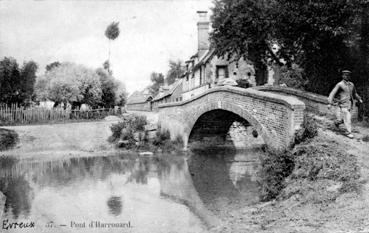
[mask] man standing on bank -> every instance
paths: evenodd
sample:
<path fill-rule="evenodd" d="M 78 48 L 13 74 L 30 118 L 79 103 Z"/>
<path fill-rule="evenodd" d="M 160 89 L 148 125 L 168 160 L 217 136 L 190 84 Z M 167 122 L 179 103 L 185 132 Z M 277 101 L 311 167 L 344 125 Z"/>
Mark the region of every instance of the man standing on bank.
<path fill-rule="evenodd" d="M 355 137 L 352 135 L 351 116 L 351 110 L 353 109 L 354 99 L 358 100 L 361 104 L 363 102 L 361 98 L 357 93 L 354 84 L 350 81 L 350 77 L 351 71 L 347 70 L 342 70 L 342 76 L 343 80 L 336 84 L 334 88 L 331 92 L 328 98 L 328 103 L 329 101 L 328 107 L 330 108 L 332 104 L 336 105 L 338 106 L 335 113 L 337 118 L 334 123 L 337 128 L 340 124 L 344 123 L 347 130 L 347 137 L 351 138 Z M 343 119 L 342 117 L 343 114 Z"/>

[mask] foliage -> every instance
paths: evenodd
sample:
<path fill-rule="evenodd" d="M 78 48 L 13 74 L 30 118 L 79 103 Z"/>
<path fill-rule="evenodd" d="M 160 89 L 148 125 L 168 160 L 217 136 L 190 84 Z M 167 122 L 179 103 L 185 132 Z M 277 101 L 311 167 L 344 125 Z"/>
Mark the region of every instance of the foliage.
<path fill-rule="evenodd" d="M 47 65 L 46 64 L 45 70 L 46 68 L 46 72 L 51 70 L 61 65 L 61 63 L 57 61 L 55 62 L 53 62 Z"/>
<path fill-rule="evenodd" d="M 285 178 L 290 175 L 294 168 L 294 161 L 293 157 L 291 153 L 287 151 L 274 151 L 270 150 L 261 157 L 261 168 L 259 172 L 260 196 L 261 201 L 268 201 L 277 197 L 280 193 L 285 187 Z"/>
<path fill-rule="evenodd" d="M 113 22 L 106 28 L 105 32 L 105 36 L 110 40 L 114 40 L 118 37 L 120 33 L 119 26 L 119 22 Z"/>
<path fill-rule="evenodd" d="M 244 57 L 253 62 L 255 67 L 257 86 L 266 83 L 266 71 L 268 58 L 273 58 L 278 64 L 280 62 L 271 49 L 271 35 L 273 24 L 273 11 L 274 7 L 272 1 L 262 0 L 255 1 L 253 0 L 216 0 L 213 10 L 212 21 L 213 32 L 211 34 L 211 42 L 216 51 L 217 55 L 226 56 L 230 58 L 234 55 L 237 57 Z"/>
<path fill-rule="evenodd" d="M 12 130 L 0 128 L 0 151 L 9 149 L 15 146 L 19 140 L 18 135 L 14 130 Z"/>
<path fill-rule="evenodd" d="M 107 66 L 108 64 L 107 69 L 110 74 L 111 73 L 110 64 L 110 41 L 114 40 L 119 36 L 120 32 L 118 25 L 119 25 L 119 22 L 113 22 L 106 28 L 105 32 L 105 36 L 109 39 L 109 52 L 108 57 L 107 64 L 105 62 L 104 64 L 104 68 L 106 64 Z"/>
<path fill-rule="evenodd" d="M 369 115 L 369 96 L 368 92 L 369 84 L 367 77 L 369 76 L 369 2 L 365 0 L 348 0 L 326 1 L 313 0 L 307 1 L 281 0 L 270 1 L 262 0 L 216 0 L 213 12 L 212 23 L 214 30 L 211 35 L 212 45 L 216 50 L 217 55 L 245 57 L 254 63 L 256 70 L 256 79 L 257 85 L 265 83 L 265 69 L 268 64 L 275 63 L 286 66 L 282 78 L 287 85 L 307 90 L 313 92 L 326 95 L 341 78 L 340 71 L 344 69 L 351 69 L 353 82 L 358 84 L 358 90 L 364 97 L 366 106 L 362 109 Z M 292 65 L 297 65 L 298 69 Z"/>
<path fill-rule="evenodd" d="M 168 130 L 164 130 L 158 129 L 156 133 L 156 136 L 153 142 L 154 145 L 156 146 L 160 146 L 164 145 L 166 141 L 170 140 L 170 132 Z"/>
<path fill-rule="evenodd" d="M 26 62 L 23 65 L 20 69 L 17 62 L 14 58 L 6 57 L 0 61 L 0 102 L 8 104 L 16 103 L 21 104 L 26 104 L 30 102 L 33 96 L 34 92 L 34 85 L 36 77 L 36 74 L 38 67 L 36 63 L 32 61 Z"/>
<path fill-rule="evenodd" d="M 103 66 L 104 70 L 108 71 L 110 74 L 111 76 L 110 64 L 109 60 L 106 60 L 103 64 Z"/>
<path fill-rule="evenodd" d="M 143 131 L 145 126 L 147 123 L 147 119 L 145 116 L 133 115 L 123 115 L 122 121 L 112 125 L 111 127 L 112 135 L 109 139 L 110 142 L 115 142 L 119 140 L 119 139 L 131 141 L 133 144 L 134 140 L 134 133 L 138 131 Z"/>
<path fill-rule="evenodd" d="M 340 70 L 348 67 L 350 63 L 349 46 L 348 41 L 354 32 L 352 27 L 356 24 L 357 17 L 359 12 L 362 8 L 363 1 L 359 0 L 317 1 L 318 0 L 306 1 L 278 0 L 275 8 L 278 13 L 275 24 L 274 36 L 281 47 L 279 52 L 285 54 L 286 61 L 298 63 L 303 69 L 308 79 L 307 90 L 323 94 L 327 93 L 332 86 L 340 79 Z"/>
<path fill-rule="evenodd" d="M 176 81 L 174 80 L 181 78 L 181 76 L 185 73 L 185 69 L 181 60 L 177 60 L 177 61 L 170 60 L 169 63 L 169 71 L 168 71 L 165 79 L 167 84 L 170 85 Z"/>
<path fill-rule="evenodd" d="M 164 83 L 164 75 L 162 73 L 158 73 L 154 72 L 152 74 L 151 72 L 150 78 L 152 83 L 153 84 L 149 86 L 149 90 L 152 95 L 154 96 L 158 94 L 160 88 Z"/>
<path fill-rule="evenodd" d="M 162 130 L 159 128 L 158 130 L 157 128 L 156 136 L 152 142 L 152 143 L 156 148 L 161 150 L 163 152 L 169 152 L 178 151 L 182 149 L 183 147 L 183 141 L 181 137 L 176 137 L 172 142 L 170 134 L 171 133 L 167 130 Z"/>
<path fill-rule="evenodd" d="M 47 98 L 57 103 L 75 103 L 78 105 L 87 104 L 93 107 L 100 103 L 102 93 L 100 80 L 96 72 L 83 66 L 72 63 L 62 63 L 61 65 L 45 73 L 45 75 L 37 80 L 36 87 L 38 99 L 42 99 Z"/>
<path fill-rule="evenodd" d="M 122 83 L 121 83 L 113 77 L 110 73 L 103 69 L 100 68 L 96 70 L 97 75 L 98 75 L 100 80 L 102 93 L 101 98 L 101 105 L 105 107 L 112 107 L 118 104 L 121 105 L 121 103 L 125 101 L 125 89 Z"/>
<path fill-rule="evenodd" d="M 298 66 L 299 65 L 294 64 L 293 63 L 291 67 L 286 66 L 282 66 L 281 69 L 281 76 L 279 82 L 280 84 L 284 84 L 289 87 L 297 89 L 304 90 L 306 83 L 306 81 L 303 76 L 303 69 Z"/>
<path fill-rule="evenodd" d="M 318 134 L 318 126 L 315 120 L 309 115 L 305 115 L 304 118 L 303 125 L 302 123 L 302 128 L 298 130 L 295 134 L 295 144 L 298 144 L 305 141 L 307 139 L 311 139 L 317 136 Z"/>

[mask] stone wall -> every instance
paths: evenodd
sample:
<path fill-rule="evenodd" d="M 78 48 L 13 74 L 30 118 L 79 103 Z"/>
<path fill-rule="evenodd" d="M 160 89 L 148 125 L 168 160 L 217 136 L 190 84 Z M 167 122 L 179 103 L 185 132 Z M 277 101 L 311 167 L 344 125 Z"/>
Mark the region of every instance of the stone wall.
<path fill-rule="evenodd" d="M 300 100 L 305 103 L 307 111 L 322 115 L 327 115 L 333 118 L 336 106 L 328 110 L 328 103 L 327 96 L 325 96 L 292 88 L 276 86 L 259 86 L 253 88 L 260 91 L 272 93 L 282 94 L 283 95 L 296 97 Z M 352 114 L 352 118 L 357 120 L 358 114 L 358 109 L 355 105 Z"/>
<path fill-rule="evenodd" d="M 258 132 L 269 146 L 280 149 L 288 147 L 294 139 L 294 134 L 295 130 L 299 129 L 303 121 L 303 115 L 305 107 L 304 103 L 293 97 L 289 97 L 271 93 L 263 92 L 252 89 L 247 89 L 225 86 L 212 88 L 197 96 L 179 103 L 164 104 L 159 106 L 159 123 L 163 129 L 167 129 L 171 132 L 171 136 L 174 138 L 178 136 L 182 137 L 186 146 L 190 134 L 196 122 L 200 116 L 214 110 L 224 110 L 236 114 L 254 126 Z"/>

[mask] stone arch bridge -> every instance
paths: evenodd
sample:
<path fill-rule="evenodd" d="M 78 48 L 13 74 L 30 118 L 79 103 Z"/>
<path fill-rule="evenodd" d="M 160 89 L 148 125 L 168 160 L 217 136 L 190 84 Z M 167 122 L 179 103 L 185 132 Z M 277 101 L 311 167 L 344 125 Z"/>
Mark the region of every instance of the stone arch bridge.
<path fill-rule="evenodd" d="M 159 124 L 162 130 L 169 129 L 172 139 L 180 136 L 183 140 L 186 149 L 190 140 L 199 140 L 209 136 L 222 136 L 224 138 L 233 122 L 237 121 L 247 126 L 251 125 L 264 140 L 264 141 L 270 148 L 281 149 L 288 148 L 294 140 L 295 131 L 299 129 L 303 121 L 305 104 L 296 98 L 288 96 L 265 92 L 247 88 L 249 89 L 227 86 L 223 86 L 210 89 L 203 93 L 186 101 L 163 104 L 159 106 Z"/>

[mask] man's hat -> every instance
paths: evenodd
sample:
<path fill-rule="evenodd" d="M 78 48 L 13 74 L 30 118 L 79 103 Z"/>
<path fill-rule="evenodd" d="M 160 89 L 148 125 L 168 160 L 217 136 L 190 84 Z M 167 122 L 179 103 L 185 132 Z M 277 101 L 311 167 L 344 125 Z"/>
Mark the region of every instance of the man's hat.
<path fill-rule="evenodd" d="M 343 70 L 342 73 L 345 73 L 350 74 L 352 72 L 349 70 Z"/>

